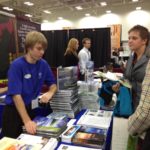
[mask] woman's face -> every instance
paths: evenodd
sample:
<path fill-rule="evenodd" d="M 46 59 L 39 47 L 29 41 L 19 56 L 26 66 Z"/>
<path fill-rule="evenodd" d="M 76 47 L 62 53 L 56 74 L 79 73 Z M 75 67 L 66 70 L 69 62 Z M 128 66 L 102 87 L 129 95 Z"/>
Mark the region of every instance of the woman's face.
<path fill-rule="evenodd" d="M 129 33 L 128 40 L 128 44 L 131 50 L 135 52 L 135 51 L 139 50 L 144 46 L 146 46 L 146 40 L 141 38 L 140 35 L 141 34 L 137 31 L 132 31 Z"/>
<path fill-rule="evenodd" d="M 75 45 L 76 50 L 78 50 L 79 44 L 78 40 Z"/>

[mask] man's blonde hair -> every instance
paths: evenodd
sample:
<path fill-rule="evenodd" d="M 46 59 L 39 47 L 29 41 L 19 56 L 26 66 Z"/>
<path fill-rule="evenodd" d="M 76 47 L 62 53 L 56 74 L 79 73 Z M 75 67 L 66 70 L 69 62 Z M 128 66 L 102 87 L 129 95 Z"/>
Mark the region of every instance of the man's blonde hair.
<path fill-rule="evenodd" d="M 28 32 L 26 36 L 25 43 L 25 49 L 27 52 L 28 48 L 32 48 L 36 43 L 41 43 L 44 49 L 46 49 L 48 44 L 47 41 L 47 40 L 44 35 L 40 32 L 34 31 L 30 31 L 32 32 Z"/>

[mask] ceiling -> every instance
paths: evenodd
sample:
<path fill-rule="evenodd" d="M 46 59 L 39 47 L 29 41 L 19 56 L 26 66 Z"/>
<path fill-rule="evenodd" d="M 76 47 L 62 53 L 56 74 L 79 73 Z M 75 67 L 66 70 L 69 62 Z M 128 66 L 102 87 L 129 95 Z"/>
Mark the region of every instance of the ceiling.
<path fill-rule="evenodd" d="M 24 0 L 0 0 L 0 4 L 1 8 L 1 10 L 3 6 L 7 6 L 12 8 L 15 10 L 10 13 L 12 13 L 22 15 L 27 14 L 27 13 L 32 15 L 32 16 L 31 20 L 37 22 L 41 22 L 44 20 L 55 20 L 60 16 L 67 19 L 71 19 L 72 17 L 76 18 L 83 13 L 93 13 L 93 15 L 98 15 L 98 14 L 101 9 L 103 11 L 117 7 L 121 7 L 131 5 L 137 5 L 141 4 L 146 3 L 146 2 L 150 4 L 150 0 L 139 0 L 138 2 L 134 2 L 133 4 L 132 0 L 106 0 L 104 1 L 107 2 L 107 6 L 103 7 L 99 4 L 105 0 L 30 0 L 29 1 L 35 4 L 32 6 L 28 6 L 23 3 L 28 0 Z M 78 6 L 82 6 L 83 8 L 83 10 L 79 10 L 79 12 L 75 7 Z M 51 12 L 50 14 L 47 14 L 42 11 L 47 10 Z"/>

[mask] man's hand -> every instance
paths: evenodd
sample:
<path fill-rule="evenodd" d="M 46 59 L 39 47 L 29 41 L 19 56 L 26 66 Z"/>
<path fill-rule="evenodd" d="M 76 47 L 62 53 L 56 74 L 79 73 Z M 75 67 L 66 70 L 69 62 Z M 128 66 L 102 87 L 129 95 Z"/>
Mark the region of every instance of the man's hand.
<path fill-rule="evenodd" d="M 112 90 L 116 93 L 118 93 L 120 88 L 120 83 L 116 83 L 116 84 L 112 86 Z"/>
<path fill-rule="evenodd" d="M 46 92 L 46 93 L 40 96 L 40 101 L 38 102 L 43 103 L 47 103 L 52 99 L 53 93 L 51 92 Z"/>
<path fill-rule="evenodd" d="M 27 122 L 23 125 L 25 125 L 25 130 L 26 128 L 27 133 L 31 134 L 35 134 L 36 133 L 36 129 L 37 127 L 36 123 L 31 120 Z"/>

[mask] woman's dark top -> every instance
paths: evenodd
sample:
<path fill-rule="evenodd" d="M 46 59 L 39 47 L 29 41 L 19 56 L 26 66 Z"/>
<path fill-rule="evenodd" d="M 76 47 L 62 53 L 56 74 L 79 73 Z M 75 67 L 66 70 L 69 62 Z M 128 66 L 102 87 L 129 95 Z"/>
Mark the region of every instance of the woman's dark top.
<path fill-rule="evenodd" d="M 78 56 L 76 56 L 72 53 L 67 53 L 64 57 L 64 67 L 73 66 L 77 66 L 78 64 L 78 60 L 79 62 Z"/>

